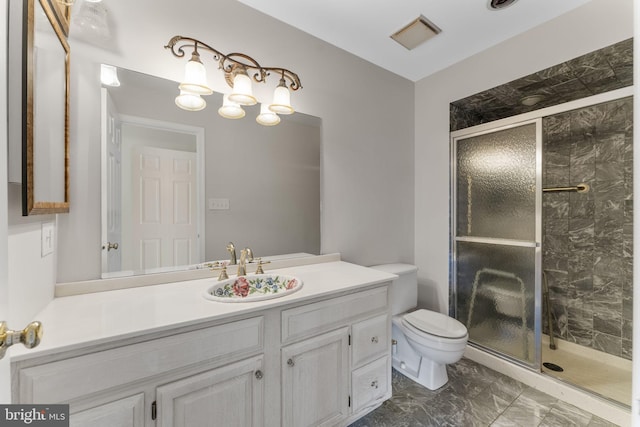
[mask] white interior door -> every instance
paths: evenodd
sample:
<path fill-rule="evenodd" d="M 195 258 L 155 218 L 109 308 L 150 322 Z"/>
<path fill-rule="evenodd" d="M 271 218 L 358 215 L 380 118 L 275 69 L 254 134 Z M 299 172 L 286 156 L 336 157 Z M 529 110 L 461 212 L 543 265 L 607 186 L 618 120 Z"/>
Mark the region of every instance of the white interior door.
<path fill-rule="evenodd" d="M 133 245 L 132 252 L 134 268 L 144 270 L 157 269 L 199 263 L 198 244 L 198 225 L 196 189 L 197 183 L 196 153 L 151 147 L 138 147 L 134 149 L 132 167 L 133 182 L 132 195 L 133 204 L 132 208 L 134 221 L 132 233 Z"/>
<path fill-rule="evenodd" d="M 102 230 L 102 242 L 103 246 L 102 257 L 102 272 L 116 272 L 122 269 L 121 247 L 122 243 L 122 171 L 121 140 L 121 123 L 119 115 L 107 89 L 102 88 L 102 120 L 101 133 L 102 153 L 101 159 L 102 165 L 102 223 L 106 225 Z"/>

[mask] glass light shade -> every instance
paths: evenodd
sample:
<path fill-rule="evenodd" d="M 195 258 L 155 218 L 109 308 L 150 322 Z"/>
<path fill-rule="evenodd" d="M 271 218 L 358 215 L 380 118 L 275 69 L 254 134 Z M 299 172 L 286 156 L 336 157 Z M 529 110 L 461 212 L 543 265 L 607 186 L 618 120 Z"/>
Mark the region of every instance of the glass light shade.
<path fill-rule="evenodd" d="M 176 105 L 182 109 L 189 111 L 200 111 L 206 107 L 206 102 L 200 95 L 181 90 L 179 95 L 176 97 L 175 101 Z"/>
<path fill-rule="evenodd" d="M 280 114 L 293 114 L 294 110 L 290 103 L 290 93 L 287 87 L 283 85 L 277 86 L 274 92 L 273 101 L 269 108 L 272 112 Z"/>
<path fill-rule="evenodd" d="M 179 86 L 180 89 L 198 95 L 210 95 L 213 91 L 207 86 L 206 71 L 204 65 L 196 58 L 192 57 L 192 59 L 188 61 L 185 67 L 185 76 L 183 81 Z"/>
<path fill-rule="evenodd" d="M 280 122 L 280 118 L 277 114 L 270 110 L 266 104 L 261 104 L 260 113 L 256 118 L 256 121 L 260 124 L 266 126 L 272 126 L 276 125 Z"/>
<path fill-rule="evenodd" d="M 255 105 L 257 102 L 256 98 L 253 96 L 252 89 L 251 80 L 247 74 L 239 73 L 235 75 L 233 82 L 233 88 L 232 92 L 229 96 L 230 100 L 240 105 Z"/>
<path fill-rule="evenodd" d="M 230 100 L 228 94 L 223 95 L 223 104 L 218 110 L 219 115 L 225 118 L 232 119 L 239 119 L 244 117 L 246 113 L 239 104 Z"/>
<path fill-rule="evenodd" d="M 120 82 L 118 78 L 117 69 L 115 66 L 105 64 L 101 64 L 101 84 L 112 87 L 120 87 Z"/>

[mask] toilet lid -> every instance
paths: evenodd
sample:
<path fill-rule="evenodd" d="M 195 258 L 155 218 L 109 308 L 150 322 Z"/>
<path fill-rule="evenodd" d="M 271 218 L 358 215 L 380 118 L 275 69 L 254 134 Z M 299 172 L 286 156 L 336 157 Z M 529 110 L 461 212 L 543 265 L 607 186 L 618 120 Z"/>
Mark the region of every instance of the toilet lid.
<path fill-rule="evenodd" d="M 424 309 L 420 309 L 412 312 L 405 315 L 404 318 L 410 325 L 424 332 L 437 336 L 445 338 L 461 338 L 467 335 L 467 329 L 462 323 L 455 319 L 440 313 Z"/>

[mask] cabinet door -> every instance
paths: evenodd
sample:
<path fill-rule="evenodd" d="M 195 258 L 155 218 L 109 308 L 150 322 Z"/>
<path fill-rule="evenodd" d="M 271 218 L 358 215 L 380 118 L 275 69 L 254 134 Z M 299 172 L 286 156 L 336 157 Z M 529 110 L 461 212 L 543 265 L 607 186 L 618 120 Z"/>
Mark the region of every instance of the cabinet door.
<path fill-rule="evenodd" d="M 261 356 L 228 365 L 158 387 L 156 396 L 158 409 L 157 427 L 207 427 L 222 426 L 229 427 L 262 426 L 263 422 L 264 382 L 262 378 L 263 360 Z"/>
<path fill-rule="evenodd" d="M 144 393 L 140 393 L 135 395 L 91 408 L 80 412 L 74 413 L 70 415 L 70 427 L 111 427 L 115 426 L 124 427 L 144 427 Z"/>
<path fill-rule="evenodd" d="M 301 427 L 333 425 L 348 415 L 349 407 L 348 393 L 349 373 L 348 329 L 347 327 L 282 348 L 282 376 L 283 426 Z"/>

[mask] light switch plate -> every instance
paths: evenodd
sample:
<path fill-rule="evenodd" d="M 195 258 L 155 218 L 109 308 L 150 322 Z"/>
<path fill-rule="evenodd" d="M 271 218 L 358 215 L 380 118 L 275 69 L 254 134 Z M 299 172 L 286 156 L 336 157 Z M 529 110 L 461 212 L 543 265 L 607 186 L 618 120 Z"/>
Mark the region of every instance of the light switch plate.
<path fill-rule="evenodd" d="M 44 257 L 54 252 L 54 222 L 48 222 L 46 223 L 42 223 L 41 244 L 41 256 Z"/>
<path fill-rule="evenodd" d="M 208 206 L 209 210 L 228 210 L 230 209 L 230 205 L 229 200 L 228 198 L 210 198 L 208 201 Z"/>

